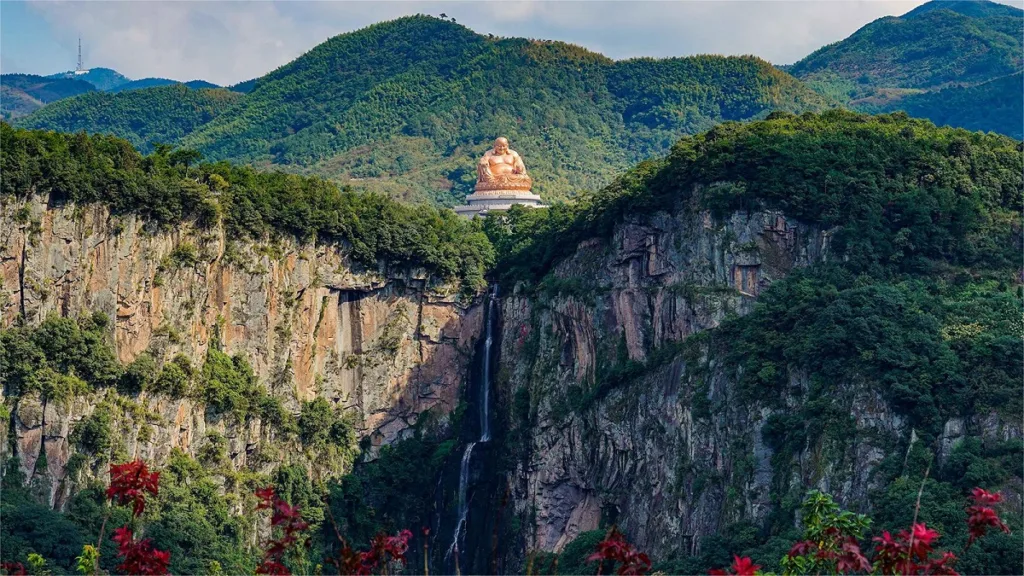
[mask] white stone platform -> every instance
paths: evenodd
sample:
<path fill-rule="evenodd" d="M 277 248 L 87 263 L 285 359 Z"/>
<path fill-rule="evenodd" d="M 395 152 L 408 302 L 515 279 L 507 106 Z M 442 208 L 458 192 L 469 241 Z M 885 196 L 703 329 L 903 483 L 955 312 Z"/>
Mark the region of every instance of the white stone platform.
<path fill-rule="evenodd" d="M 467 204 L 454 207 L 455 212 L 460 215 L 471 218 L 477 215 L 486 215 L 489 210 L 507 210 L 513 205 L 523 205 L 531 207 L 547 207 L 542 202 L 541 197 L 529 191 L 515 190 L 491 190 L 484 192 L 476 192 L 466 197 Z"/>

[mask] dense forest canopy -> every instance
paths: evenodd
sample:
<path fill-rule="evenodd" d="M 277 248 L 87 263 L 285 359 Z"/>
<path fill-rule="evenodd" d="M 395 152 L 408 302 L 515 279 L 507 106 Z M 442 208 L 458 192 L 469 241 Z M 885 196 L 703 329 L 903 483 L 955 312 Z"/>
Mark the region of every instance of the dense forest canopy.
<path fill-rule="evenodd" d="M 145 152 L 151 151 L 154 145 L 175 142 L 196 128 L 208 122 L 241 98 L 241 94 L 222 89 L 191 89 L 182 83 L 145 89 L 129 89 L 122 92 L 91 92 L 78 98 L 60 100 L 17 124 L 29 128 L 44 127 L 70 133 L 83 131 L 109 133 L 128 140 L 135 147 Z M 103 126 L 103 130 L 95 130 L 95 126 Z"/>

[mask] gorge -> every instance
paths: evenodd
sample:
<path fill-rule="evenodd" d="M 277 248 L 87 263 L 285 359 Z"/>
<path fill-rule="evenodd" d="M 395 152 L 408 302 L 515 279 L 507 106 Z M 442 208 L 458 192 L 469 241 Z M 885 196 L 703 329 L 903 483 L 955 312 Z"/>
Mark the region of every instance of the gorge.
<path fill-rule="evenodd" d="M 668 156 L 640 164 L 585 201 L 543 209 L 512 208 L 481 223 L 429 208 L 411 210 L 372 195 L 350 195 L 303 178 L 176 163 L 159 153 L 145 157 L 102 136 L 45 134 L 3 127 L 3 184 L 0 208 L 6 483 L 18 476 L 41 505 L 80 521 L 111 463 L 140 456 L 166 472 L 172 496 L 154 505 L 152 536 L 172 550 L 172 571 L 252 570 L 244 551 L 258 541 L 251 489 L 271 481 L 311 515 L 322 549 L 331 550 L 321 493 L 351 540 L 362 544 L 379 530 L 430 529 L 409 564 L 445 573 L 448 552 L 459 557 L 462 573 L 524 573 L 528 565 L 593 572 L 578 556 L 582 545 L 615 524 L 666 573 L 698 573 L 744 552 L 775 562 L 786 553 L 805 491 L 817 487 L 851 510 L 871 512 L 882 529 L 908 522 L 925 469 L 931 472 L 920 514 L 954 543 L 968 538 L 949 518 L 973 482 L 1004 491 L 1012 532 L 975 545 L 961 560 L 962 571 L 1008 573 L 1019 568 L 1021 480 L 1020 323 L 1021 145 L 1010 138 L 942 128 L 898 114 L 870 116 L 836 111 L 723 125 L 677 142 Z M 211 511 L 207 537 L 233 543 L 234 551 L 199 544 L 173 531 L 186 518 L 173 499 L 198 500 Z M 193 372 L 184 391 L 164 386 L 163 374 L 186 363 Z M 50 561 L 65 566 L 74 560 L 47 543 Z M 45 545 L 41 537 L 18 540 L 19 552 Z"/>

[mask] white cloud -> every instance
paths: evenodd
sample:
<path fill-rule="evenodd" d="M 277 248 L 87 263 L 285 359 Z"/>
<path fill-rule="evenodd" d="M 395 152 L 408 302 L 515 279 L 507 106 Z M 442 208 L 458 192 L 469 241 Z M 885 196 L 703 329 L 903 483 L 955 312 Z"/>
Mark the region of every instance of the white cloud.
<path fill-rule="evenodd" d="M 925 0 L 737 1 L 704 1 L 666 2 L 632 1 L 606 2 L 208 2 L 37 2 L 30 5 L 66 37 L 82 36 L 88 66 L 109 66 L 131 77 L 161 76 L 184 80 L 196 78 L 227 84 L 259 76 L 297 57 L 329 37 L 380 21 L 414 13 L 445 14 L 481 33 L 561 40 L 579 44 L 614 58 L 679 56 L 699 53 L 754 54 L 776 63 L 791 63 L 823 45 L 842 39 L 879 16 L 904 14 Z"/>

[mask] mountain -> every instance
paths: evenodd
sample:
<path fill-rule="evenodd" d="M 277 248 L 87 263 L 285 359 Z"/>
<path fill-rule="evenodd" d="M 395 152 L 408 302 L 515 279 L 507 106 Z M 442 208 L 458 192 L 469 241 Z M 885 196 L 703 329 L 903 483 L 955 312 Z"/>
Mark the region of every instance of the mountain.
<path fill-rule="evenodd" d="M 60 78 L 56 79 L 26 74 L 2 74 L 0 78 L 0 118 L 8 120 L 29 114 L 40 108 L 45 104 L 60 99 L 96 90 L 91 84 L 82 80 Z"/>
<path fill-rule="evenodd" d="M 945 2 L 936 0 L 900 17 L 885 17 L 868 24 L 843 41 L 821 48 L 787 69 L 791 74 L 806 81 L 831 86 L 830 94 L 842 95 L 844 89 L 849 101 L 882 88 L 899 90 L 936 88 L 951 83 L 968 84 L 982 82 L 1020 71 L 1024 57 L 1022 34 L 1024 30 L 1024 11 L 990 2 Z"/>
<path fill-rule="evenodd" d="M 778 109 L 796 112 L 826 108 L 826 100 L 763 60 L 752 57 L 734 58 L 707 56 L 658 60 L 639 59 L 616 62 L 576 46 L 554 42 L 484 36 L 445 20 L 418 15 L 384 23 L 332 38 L 292 62 L 258 79 L 251 92 L 176 143 L 201 150 L 206 156 L 319 175 L 402 198 L 451 206 L 473 189 L 476 159 L 498 135 L 507 135 L 534 177 L 535 191 L 551 202 L 569 198 L 581 190 L 599 188 L 632 163 L 665 150 L 678 136 L 706 129 L 720 121 L 754 119 Z M 42 116 L 23 124 L 40 128 L 67 129 Z M 90 131 L 112 131 L 113 127 L 101 121 L 80 128 Z"/>
<path fill-rule="evenodd" d="M 934 0 L 898 17 L 885 17 L 866 25 L 845 40 L 823 47 L 795 64 L 783 68 L 820 92 L 858 110 L 872 112 L 904 109 L 908 112 L 935 114 L 927 117 L 938 122 L 953 121 L 956 126 L 969 125 L 957 123 L 959 115 L 974 116 L 970 109 L 988 105 L 993 98 L 1008 101 L 1010 107 L 1019 107 L 1022 96 L 1021 86 L 1012 87 L 1010 82 L 997 82 L 979 90 L 969 88 L 1024 71 L 1024 10 L 988 1 L 948 1 Z M 940 112 L 938 96 L 915 97 L 923 92 L 933 92 L 954 86 L 965 88 L 955 94 L 960 111 L 946 107 Z M 997 122 L 982 123 L 989 129 L 1012 135 L 1021 133 L 1021 119 L 1004 116 Z M 920 106 L 921 98 L 934 103 Z"/>
<path fill-rule="evenodd" d="M 48 76 L 48 78 L 72 78 L 87 81 L 99 90 L 110 90 L 116 87 L 131 81 L 130 79 L 114 70 L 106 68 L 94 68 L 82 73 L 77 73 L 74 71 L 63 72 Z"/>
<path fill-rule="evenodd" d="M 145 79 L 134 80 L 114 87 L 106 91 L 114 93 L 153 87 L 181 84 L 193 89 L 208 88 L 220 88 L 220 86 L 212 83 L 201 80 L 195 80 L 184 82 L 163 78 L 143 78 Z"/>
<path fill-rule="evenodd" d="M 76 97 L 59 100 L 16 122 L 20 127 L 43 128 L 65 132 L 99 132 L 110 133 L 126 139 L 141 150 L 151 150 L 154 143 L 171 143 L 179 140 L 195 128 L 208 122 L 244 96 L 224 89 L 193 89 L 181 84 L 111 93 L 95 91 Z"/>

